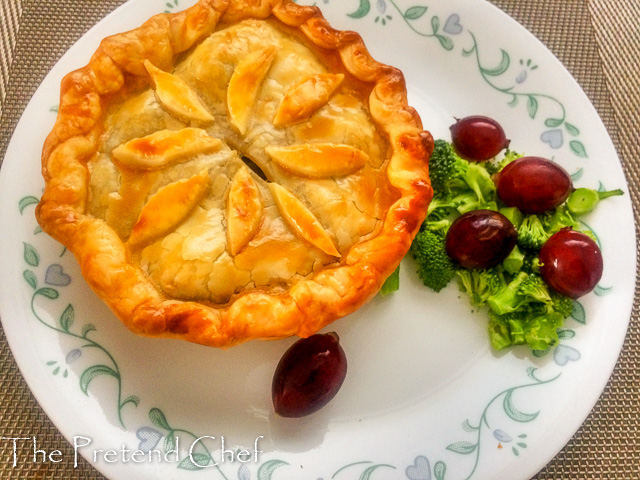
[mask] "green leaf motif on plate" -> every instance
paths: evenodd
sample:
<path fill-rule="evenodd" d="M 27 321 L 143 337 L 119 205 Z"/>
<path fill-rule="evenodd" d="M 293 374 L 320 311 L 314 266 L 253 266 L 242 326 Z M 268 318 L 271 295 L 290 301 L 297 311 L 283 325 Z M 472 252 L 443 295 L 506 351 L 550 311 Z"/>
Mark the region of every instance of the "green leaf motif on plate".
<path fill-rule="evenodd" d="M 92 331 L 96 331 L 96 326 L 91 323 L 86 323 L 82 328 L 81 332 L 81 336 L 84 338 L 86 338 L 89 332 L 90 333 Z"/>
<path fill-rule="evenodd" d="M 612 291 L 612 287 L 604 287 L 600 285 L 596 285 L 596 286 L 593 291 L 595 295 L 599 296 L 603 296 L 608 294 Z"/>
<path fill-rule="evenodd" d="M 34 267 L 38 267 L 40 262 L 40 258 L 38 253 L 36 249 L 30 244 L 23 242 L 24 249 L 23 252 L 23 256 L 24 260 L 29 266 Z"/>
<path fill-rule="evenodd" d="M 39 199 L 37 197 L 33 196 L 24 196 L 19 202 L 19 211 L 21 215 L 28 206 L 33 205 L 39 203 Z"/>
<path fill-rule="evenodd" d="M 359 19 L 364 17 L 370 12 L 371 6 L 369 0 L 360 0 L 359 6 L 358 6 L 357 10 L 347 15 L 350 17 L 355 19 Z"/>
<path fill-rule="evenodd" d="M 475 442 L 464 440 L 447 445 L 445 449 L 458 454 L 473 457 L 473 462 L 470 472 L 466 479 L 471 479 L 479 466 L 483 433 L 487 429 L 491 429 L 489 415 L 492 411 L 491 417 L 495 418 L 494 406 L 498 400 L 502 399 L 502 409 L 507 418 L 518 423 L 527 423 L 536 420 L 540 412 L 530 413 L 523 412 L 515 406 L 514 397 L 515 392 L 525 389 L 546 385 L 558 379 L 561 373 L 547 380 L 539 379 L 536 374 L 537 368 L 529 367 L 526 375 L 534 382 L 523 384 L 503 390 L 494 396 L 487 404 L 483 410 L 475 426 L 467 419 L 462 424 L 464 431 L 474 435 Z M 493 437 L 503 439 L 510 438 L 505 429 L 495 429 Z M 519 454 L 517 448 L 513 447 L 515 456 Z M 520 435 L 519 438 L 526 438 L 526 435 Z M 523 449 L 524 442 L 519 446 Z M 500 433 L 496 437 L 496 432 Z"/>
<path fill-rule="evenodd" d="M 507 96 L 507 105 L 514 108 L 518 105 L 520 98 L 526 98 L 526 113 L 532 119 L 536 118 L 540 110 L 542 101 L 560 113 L 546 118 L 543 125 L 554 130 L 545 132 L 541 135 L 541 140 L 552 148 L 557 149 L 562 147 L 565 143 L 561 131 L 556 129 L 564 124 L 565 131 L 576 138 L 580 133 L 579 127 L 567 122 L 567 113 L 564 104 L 559 100 L 550 94 L 526 91 L 521 88 L 528 76 L 522 72 L 511 83 L 511 56 L 504 48 L 500 48 L 501 58 L 497 66 L 486 66 L 481 55 L 481 46 L 473 32 L 468 31 L 472 43 L 470 47 L 462 49 L 462 56 L 474 58 L 477 67 L 484 83 L 494 90 Z M 578 140 L 573 140 L 568 143 L 570 151 L 579 158 L 588 158 L 587 151 L 583 143 Z M 530 60 L 527 65 L 530 71 L 536 70 L 538 65 L 530 66 Z M 504 85 L 506 79 L 508 84 Z"/>
<path fill-rule="evenodd" d="M 149 431 L 155 432 L 154 435 L 159 435 L 158 440 L 164 435 L 163 447 L 165 454 L 175 450 L 178 444 L 178 438 L 180 438 L 180 444 L 185 446 L 185 441 L 182 436 L 190 437 L 187 441 L 189 455 L 178 464 L 177 469 L 192 471 L 199 471 L 205 468 L 214 468 L 224 480 L 229 480 L 221 468 L 221 464 L 231 465 L 234 461 L 228 462 L 222 460 L 217 463 L 210 451 L 202 440 L 206 438 L 215 438 L 207 436 L 199 436 L 184 428 L 175 428 L 170 425 L 165 415 L 161 409 L 154 407 L 149 410 L 149 418 L 152 424 L 167 433 L 161 433 L 148 426 L 142 426 L 137 431 L 138 438 L 142 439 L 146 437 Z M 271 480 L 274 470 L 282 466 L 290 464 L 281 460 L 269 460 L 259 466 L 257 474 L 258 480 Z M 242 463 L 237 478 L 250 478 L 246 463 Z"/>
<path fill-rule="evenodd" d="M 119 379 L 119 374 L 114 370 L 110 367 L 105 365 L 95 365 L 86 369 L 82 374 L 80 378 L 80 387 L 82 391 L 85 395 L 88 395 L 88 388 L 91 381 L 97 377 L 102 375 L 106 375 L 114 378 Z"/>
<path fill-rule="evenodd" d="M 416 20 L 423 16 L 427 11 L 428 8 L 423 6 L 414 6 L 409 8 L 404 12 L 403 17 L 408 20 Z"/>
<path fill-rule="evenodd" d="M 514 404 L 513 399 L 513 394 L 514 390 L 509 390 L 506 394 L 503 401 L 503 406 L 504 410 L 508 417 L 515 421 L 522 423 L 526 422 L 530 422 L 536 419 L 540 412 L 530 413 L 532 414 L 525 413 L 517 409 Z"/>
<path fill-rule="evenodd" d="M 480 69 L 483 74 L 488 76 L 497 77 L 502 75 L 509 69 L 511 62 L 509 54 L 503 49 L 501 49 L 501 59 L 499 63 L 495 68 L 489 68 L 483 67 L 479 65 Z"/>
<path fill-rule="evenodd" d="M 163 444 L 163 448 L 165 453 L 167 453 L 175 449 L 176 447 L 176 437 L 170 432 L 169 434 L 165 436 Z"/>
<path fill-rule="evenodd" d="M 535 119 L 538 109 L 539 105 L 538 100 L 534 97 L 536 96 L 529 95 L 527 98 L 527 110 L 530 117 L 530 118 Z"/>
<path fill-rule="evenodd" d="M 582 324 L 586 324 L 586 313 L 584 308 L 582 304 L 578 301 L 574 301 L 572 311 L 570 315 L 574 320 Z"/>
<path fill-rule="evenodd" d="M 73 324 L 75 317 L 75 313 L 72 304 L 69 304 L 66 308 L 62 314 L 60 318 L 60 323 L 61 327 L 65 332 L 69 332 L 70 329 Z"/>
<path fill-rule="evenodd" d="M 438 461 L 434 466 L 434 475 L 436 480 L 444 480 L 445 478 L 447 468 L 445 463 L 441 461 Z"/>
<path fill-rule="evenodd" d="M 56 290 L 52 288 L 46 287 L 38 289 L 34 294 L 34 297 L 38 295 L 42 296 L 51 300 L 56 300 L 59 296 L 59 292 Z"/>
<path fill-rule="evenodd" d="M 586 158 L 588 157 L 586 149 L 583 143 L 577 140 L 573 140 L 569 142 L 570 150 L 577 156 L 581 158 Z"/>
<path fill-rule="evenodd" d="M 445 50 L 452 50 L 454 47 L 453 41 L 449 37 L 442 35 L 437 35 L 437 38 L 441 45 Z"/>
<path fill-rule="evenodd" d="M 398 12 L 405 23 L 413 32 L 425 38 L 435 38 L 445 50 L 453 50 L 454 46 L 453 40 L 448 36 L 440 32 L 442 26 L 440 17 L 436 16 L 432 16 L 429 21 L 431 32 L 424 31 L 417 25 L 417 21 L 424 17 L 428 10 L 428 6 L 416 5 L 410 7 L 405 10 L 398 5 L 394 0 L 378 0 L 378 11 L 381 13 L 373 19 L 376 24 L 386 25 L 388 20 L 393 18 L 389 15 L 385 15 L 387 8 L 387 2 Z M 346 15 L 354 19 L 361 19 L 367 16 L 371 11 L 371 4 L 369 0 L 359 0 L 359 4 L 356 10 Z M 456 22 L 452 23 L 451 30 L 454 34 L 458 34 L 462 31 L 462 27 Z M 447 30 L 445 24 L 445 31 Z"/>
<path fill-rule="evenodd" d="M 440 28 L 440 20 L 438 16 L 433 16 L 431 19 L 431 26 L 433 34 L 439 33 L 438 32 Z"/>
<path fill-rule="evenodd" d="M 560 340 L 565 340 L 574 338 L 576 336 L 576 332 L 574 330 L 568 329 L 559 329 L 558 332 L 558 336 Z"/>
<path fill-rule="evenodd" d="M 136 406 L 136 407 L 139 406 L 140 400 L 140 399 L 137 395 L 132 395 L 128 397 L 122 402 L 122 406 L 126 405 L 126 404 L 130 403 Z"/>
<path fill-rule="evenodd" d="M 117 412 L 120 425 L 125 426 L 122 416 L 122 410 L 124 406 L 129 404 L 137 406 L 140 400 L 138 396 L 132 395 L 121 401 L 122 395 L 122 383 L 120 370 L 116 361 L 106 348 L 95 340 L 88 338 L 88 332 L 96 331 L 96 327 L 91 323 L 85 324 L 81 329 L 81 333 L 76 333 L 72 331 L 76 318 L 76 311 L 70 302 L 63 310 L 57 322 L 49 323 L 48 316 L 43 318 L 39 312 L 41 305 L 35 300 L 40 297 L 53 301 L 60 299 L 60 292 L 54 288 L 48 287 L 38 288 L 38 275 L 36 271 L 26 268 L 21 275 L 33 290 L 30 307 L 33 316 L 42 325 L 58 333 L 82 342 L 81 346 L 72 350 L 67 356 L 67 364 L 78 359 L 81 355 L 82 349 L 91 348 L 99 350 L 107 358 L 111 365 L 100 364 L 87 367 L 80 376 L 79 383 L 80 389 L 86 396 L 92 380 L 99 376 L 104 375 L 115 379 L 117 383 Z M 47 266 L 37 249 L 31 243 L 23 242 L 24 249 L 23 260 L 29 267 L 46 270 L 43 275 L 45 283 L 58 286 L 67 286 L 71 281 L 71 277 L 65 273 L 61 265 L 57 263 L 53 263 Z M 37 203 L 35 196 L 27 195 L 18 202 L 18 207 L 21 213 L 30 205 Z M 61 372 L 63 368 L 55 367 L 54 375 Z M 64 369 L 62 377 L 67 378 L 68 370 Z M 36 229 L 34 235 L 40 232 Z"/>
<path fill-rule="evenodd" d="M 177 468 L 186 470 L 191 471 L 199 471 L 208 466 L 212 459 L 208 455 L 197 453 L 192 453 L 191 455 L 183 459 L 179 464 Z"/>
<path fill-rule="evenodd" d="M 463 430 L 467 432 L 474 432 L 478 430 L 479 428 L 480 427 L 475 427 L 471 425 L 468 419 L 465 419 L 465 420 L 462 425 Z"/>
<path fill-rule="evenodd" d="M 23 277 L 31 287 L 35 290 L 37 287 L 37 278 L 34 272 L 30 270 L 25 270 L 23 273 Z"/>
<path fill-rule="evenodd" d="M 564 122 L 564 118 L 549 118 L 545 120 L 545 126 L 552 128 L 556 128 L 560 126 Z"/>
<path fill-rule="evenodd" d="M 584 169 L 583 168 L 579 168 L 577 171 L 570 175 L 573 182 L 577 182 L 582 177 L 584 173 Z"/>
<path fill-rule="evenodd" d="M 179 5 L 179 0 L 173 0 L 172 2 L 168 0 L 165 4 L 166 10 L 165 8 L 164 13 L 171 13 L 176 10 L 176 9 Z"/>
<path fill-rule="evenodd" d="M 333 479 L 338 480 L 338 478 L 342 478 L 340 474 L 346 469 L 352 470 L 357 466 L 367 465 L 358 478 L 358 480 L 371 480 L 374 472 L 381 468 L 385 467 L 387 468 L 396 469 L 396 467 L 392 465 L 386 464 L 371 464 L 374 462 L 368 461 L 361 461 L 348 464 L 342 467 L 335 472 L 331 477 Z M 352 476 L 346 478 L 356 478 Z M 423 459 L 428 463 L 429 460 Z M 423 456 L 418 458 L 424 458 Z"/>
<path fill-rule="evenodd" d="M 460 441 L 447 446 L 446 449 L 456 453 L 467 455 L 472 453 L 476 451 L 478 446 L 477 442 L 476 444 L 466 441 Z"/>
<path fill-rule="evenodd" d="M 275 470 L 283 466 L 288 466 L 289 464 L 284 461 L 275 459 L 267 461 L 261 465 L 259 469 L 257 474 L 258 480 L 271 480 Z"/>
<path fill-rule="evenodd" d="M 374 472 L 380 468 L 385 467 L 396 469 L 393 466 L 385 464 L 377 464 L 369 467 L 364 470 L 360 476 L 358 480 L 370 480 Z"/>
<path fill-rule="evenodd" d="M 565 122 L 565 128 L 568 133 L 573 136 L 578 136 L 580 133 L 579 129 L 573 125 L 567 122 Z"/>
<path fill-rule="evenodd" d="M 152 408 L 149 413 L 149 417 L 152 423 L 159 428 L 170 431 L 173 429 L 169 425 L 165 415 L 159 408 Z"/>

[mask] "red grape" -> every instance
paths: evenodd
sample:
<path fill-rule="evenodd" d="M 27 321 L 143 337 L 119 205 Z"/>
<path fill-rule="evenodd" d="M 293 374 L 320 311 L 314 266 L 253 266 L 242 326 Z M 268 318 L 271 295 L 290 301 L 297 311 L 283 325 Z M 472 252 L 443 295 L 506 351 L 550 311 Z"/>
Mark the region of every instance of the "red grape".
<path fill-rule="evenodd" d="M 603 260 L 601 252 L 597 245 L 591 238 L 584 234 L 569 228 L 564 228 L 552 236 L 542 247 L 539 254 L 540 268 L 540 274 L 547 284 L 557 291 L 567 296 L 575 299 L 592 291 L 601 278 L 603 269 Z"/>
<path fill-rule="evenodd" d="M 495 157 L 502 150 L 508 147 L 510 142 L 506 137 L 504 131 L 498 122 L 486 116 L 469 116 L 459 120 L 453 125 L 450 128 L 452 139 L 452 143 L 457 153 L 463 158 L 470 161 L 485 161 Z"/>
<path fill-rule="evenodd" d="M 272 384 L 272 399 L 276 413 L 285 417 L 302 417 L 315 412 L 324 406 L 336 395 L 343 383 L 347 370 L 347 363 L 345 354 L 339 343 L 339 336 L 333 332 L 326 334 L 316 334 L 310 337 L 298 340 L 285 352 L 276 369 Z"/>
<path fill-rule="evenodd" d="M 454 220 L 447 233 L 445 241 L 446 251 L 450 258 L 465 268 L 489 268 L 503 261 L 515 246 L 517 239 L 517 232 L 515 227 L 505 216 L 498 212 L 490 210 L 476 210 L 464 214 Z"/>
<path fill-rule="evenodd" d="M 566 200 L 573 188 L 570 175 L 561 167 L 552 161 L 538 157 L 522 157 L 508 164 L 499 172 L 496 184 L 498 197 L 510 207 L 516 207 L 526 214 L 539 214 L 558 206 Z"/>

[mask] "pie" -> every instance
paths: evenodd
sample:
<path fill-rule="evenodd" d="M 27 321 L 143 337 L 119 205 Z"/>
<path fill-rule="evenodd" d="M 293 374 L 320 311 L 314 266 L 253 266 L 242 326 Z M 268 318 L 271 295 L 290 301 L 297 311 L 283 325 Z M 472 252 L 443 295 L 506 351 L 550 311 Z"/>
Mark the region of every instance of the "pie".
<path fill-rule="evenodd" d="M 44 145 L 42 160 L 46 187 L 36 212 L 41 227 L 75 254 L 88 283 L 131 331 L 144 336 L 178 338 L 214 347 L 227 347 L 251 339 L 273 339 L 296 335 L 305 337 L 362 306 L 397 267 L 424 218 L 432 194 L 427 166 L 434 142 L 415 111 L 407 103 L 405 82 L 400 70 L 373 61 L 358 33 L 333 30 L 316 7 L 301 7 L 288 0 L 203 0 L 180 13 L 155 15 L 137 29 L 104 39 L 87 65 L 63 78 L 58 118 Z"/>

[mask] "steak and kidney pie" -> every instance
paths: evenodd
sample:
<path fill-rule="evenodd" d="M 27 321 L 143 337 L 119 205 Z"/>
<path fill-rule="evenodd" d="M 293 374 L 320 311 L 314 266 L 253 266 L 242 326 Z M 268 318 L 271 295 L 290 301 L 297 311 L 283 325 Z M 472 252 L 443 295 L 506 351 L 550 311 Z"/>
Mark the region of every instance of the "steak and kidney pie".
<path fill-rule="evenodd" d="M 74 253 L 89 284 L 132 332 L 153 337 L 173 337 L 220 348 L 251 339 L 310 335 L 329 323 L 352 312 L 372 297 L 404 256 L 425 215 L 432 193 L 428 176 L 428 160 L 434 142 L 407 101 L 405 83 L 401 71 L 373 60 L 356 32 L 333 30 L 316 7 L 301 7 L 288 0 L 203 0 L 181 13 L 156 15 L 135 30 L 105 38 L 87 65 L 63 78 L 58 119 L 43 148 L 43 170 L 46 186 L 36 214 L 43 229 Z"/>

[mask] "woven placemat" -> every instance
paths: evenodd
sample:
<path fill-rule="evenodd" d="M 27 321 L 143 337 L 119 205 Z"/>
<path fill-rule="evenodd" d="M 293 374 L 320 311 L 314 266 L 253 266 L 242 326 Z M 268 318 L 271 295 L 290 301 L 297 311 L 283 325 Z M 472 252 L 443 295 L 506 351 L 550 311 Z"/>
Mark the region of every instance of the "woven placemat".
<path fill-rule="evenodd" d="M 640 205 L 640 136 L 640 84 L 636 75 L 640 70 L 640 5 L 637 0 L 493 0 L 492 2 L 515 18 L 547 45 L 575 77 L 595 106 L 611 136 L 623 163 L 634 205 Z M 66 50 L 93 25 L 125 0 L 0 0 L 0 160 L 4 156 L 10 137 L 23 110 L 46 73 Z M 636 297 L 629 331 L 619 362 L 601 398 L 588 419 L 564 449 L 534 478 L 538 480 L 583 479 L 640 479 L 640 400 L 639 289 L 636 284 Z M 73 459 L 72 450 L 35 401 L 18 370 L 0 327 L 0 435 L 15 437 L 37 437 L 39 449 L 61 450 L 63 459 Z M 104 479 L 88 463 L 81 459 L 77 468 L 67 461 L 58 464 L 21 462 L 14 468 L 7 462 L 0 463 L 0 479 Z M 3 441 L 0 447 L 0 459 L 11 458 L 11 445 Z M 18 447 L 20 456 L 29 455 L 31 446 L 20 441 Z M 635 207 L 637 226 L 640 209 Z"/>
<path fill-rule="evenodd" d="M 9 76 L 16 42 L 19 29 L 19 24 L 22 8 L 22 2 L 19 0 L 6 0 L 0 4 L 0 118 L 2 115 L 2 105 L 6 96 L 6 88 L 8 84 Z"/>

